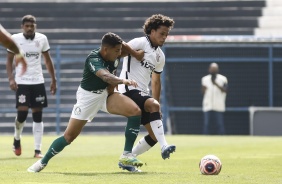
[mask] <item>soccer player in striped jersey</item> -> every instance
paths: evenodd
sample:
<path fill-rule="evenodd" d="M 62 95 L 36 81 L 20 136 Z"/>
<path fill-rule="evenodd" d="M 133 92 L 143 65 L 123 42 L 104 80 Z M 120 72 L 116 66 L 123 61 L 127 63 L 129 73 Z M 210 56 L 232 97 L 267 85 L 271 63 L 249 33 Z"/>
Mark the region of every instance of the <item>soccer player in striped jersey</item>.
<path fill-rule="evenodd" d="M 152 148 L 158 141 L 161 149 L 161 155 L 163 159 L 169 158 L 171 153 L 175 151 L 176 147 L 175 145 L 169 145 L 166 140 L 164 134 L 163 123 L 161 119 L 160 99 L 161 85 L 161 76 L 165 63 L 165 56 L 160 47 L 164 44 L 167 37 L 174 24 L 174 20 L 166 16 L 159 14 L 155 14 L 148 18 L 145 22 L 143 27 L 145 36 L 133 39 L 127 43 L 133 50 L 144 50 L 144 58 L 141 62 L 130 55 L 124 58 L 122 70 L 119 76 L 124 79 L 131 79 L 136 81 L 139 87 L 135 88 L 130 86 L 120 85 L 118 87 L 119 92 L 120 92 L 132 99 L 139 107 L 142 111 L 141 123 L 148 130 L 148 135 L 142 138 L 137 145 L 133 148 L 132 153 L 137 156 Z M 136 172 L 135 168 L 119 162 L 119 166 L 124 169 L 134 172 Z M 152 95 L 149 94 L 149 85 L 151 81 Z M 125 132 L 126 140 L 128 136 Z"/>

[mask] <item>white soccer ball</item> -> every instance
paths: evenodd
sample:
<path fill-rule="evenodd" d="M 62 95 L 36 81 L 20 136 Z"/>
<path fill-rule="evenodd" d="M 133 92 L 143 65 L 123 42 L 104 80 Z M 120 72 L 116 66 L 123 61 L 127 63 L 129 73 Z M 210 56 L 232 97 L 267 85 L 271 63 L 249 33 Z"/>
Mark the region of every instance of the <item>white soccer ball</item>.
<path fill-rule="evenodd" d="M 201 160 L 199 164 L 200 172 L 204 175 L 218 175 L 220 173 L 222 166 L 222 164 L 220 160 L 217 156 L 213 155 L 205 155 Z"/>

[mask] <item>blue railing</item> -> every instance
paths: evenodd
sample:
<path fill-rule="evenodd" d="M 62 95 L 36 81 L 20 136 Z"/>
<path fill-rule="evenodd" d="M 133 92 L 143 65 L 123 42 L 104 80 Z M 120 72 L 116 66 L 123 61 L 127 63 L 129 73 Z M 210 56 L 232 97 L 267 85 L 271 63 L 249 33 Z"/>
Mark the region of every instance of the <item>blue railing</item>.
<path fill-rule="evenodd" d="M 273 62 L 282 62 L 282 57 L 274 57 L 273 52 L 273 48 L 282 48 L 282 44 L 209 44 L 203 44 L 203 43 L 199 45 L 195 44 L 168 44 L 163 47 L 163 50 L 165 53 L 170 49 L 178 47 L 185 48 L 213 48 L 240 47 L 255 47 L 259 48 L 263 47 L 268 49 L 268 57 L 248 57 L 228 58 L 230 57 L 222 58 L 217 58 L 215 62 L 246 62 L 244 61 L 253 62 L 267 62 L 268 64 L 268 102 L 268 106 L 273 107 Z M 85 59 L 85 54 L 80 54 L 82 55 L 75 58 L 71 57 L 66 57 L 67 54 L 62 54 L 64 51 L 69 49 L 75 51 L 79 50 L 84 51 L 89 51 L 97 47 L 97 45 L 93 46 L 87 45 L 59 45 L 55 47 L 55 63 L 57 82 L 58 87 L 56 95 L 56 108 L 47 108 L 44 112 L 56 113 L 56 131 L 59 135 L 60 131 L 60 114 L 63 112 L 69 112 L 72 110 L 69 108 L 60 108 L 61 100 L 61 89 L 60 91 L 61 83 L 60 79 L 61 71 L 61 64 L 68 62 L 77 62 L 79 58 L 82 63 Z M 201 107 L 185 107 L 174 106 L 170 105 L 167 99 L 170 98 L 168 95 L 166 90 L 167 88 L 165 81 L 166 74 L 167 70 L 165 68 L 162 75 L 162 89 L 161 93 L 162 111 L 163 115 L 164 125 L 166 125 L 170 112 L 180 111 L 191 112 L 198 112 L 203 111 Z M 183 62 L 214 62 L 214 58 L 199 57 L 195 58 L 181 57 L 171 57 L 166 55 L 166 63 Z M 244 112 L 248 111 L 248 107 L 227 107 L 226 111 L 235 112 Z M 16 112 L 15 109 L 0 109 L 0 112 L 4 113 L 7 112 Z M 52 49 L 52 55 L 54 52 Z"/>

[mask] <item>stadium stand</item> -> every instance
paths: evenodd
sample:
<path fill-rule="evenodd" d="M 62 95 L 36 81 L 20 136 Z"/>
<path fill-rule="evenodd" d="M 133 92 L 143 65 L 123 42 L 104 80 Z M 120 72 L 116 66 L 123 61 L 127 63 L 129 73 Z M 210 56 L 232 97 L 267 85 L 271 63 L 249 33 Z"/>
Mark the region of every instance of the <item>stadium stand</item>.
<path fill-rule="evenodd" d="M 60 91 L 61 95 L 59 101 L 56 101 L 56 97 L 48 96 L 49 100 L 49 107 L 44 115 L 45 128 L 45 132 L 56 132 L 56 127 L 57 115 L 55 111 L 56 103 L 60 103 L 60 129 L 64 130 L 70 114 L 70 110 L 75 102 L 75 92 L 81 78 L 81 74 L 85 57 L 94 45 L 96 46 L 104 33 L 109 31 L 117 33 L 126 41 L 139 36 L 143 36 L 142 26 L 146 17 L 156 13 L 162 13 L 171 17 L 176 21 L 175 28 L 171 31 L 171 35 L 195 35 L 228 36 L 252 36 L 259 34 L 269 35 L 268 31 L 259 28 L 267 26 L 262 24 L 263 20 L 261 17 L 264 13 L 271 10 L 263 10 L 267 3 L 263 0 L 239 0 L 229 1 L 217 0 L 193 1 L 153 2 L 155 1 L 143 2 L 138 1 L 132 2 L 123 1 L 121 2 L 101 2 L 91 3 L 82 1 L 71 2 L 63 1 L 37 2 L 29 1 L 22 3 L 13 0 L 5 2 L 0 2 L 0 23 L 12 33 L 20 32 L 20 21 L 22 16 L 26 14 L 31 14 L 37 17 L 38 23 L 38 31 L 47 35 L 52 48 L 51 53 L 55 62 L 60 58 Z M 14 95 L 9 89 L 4 65 L 5 59 L 5 51 L 0 49 L 0 80 L 1 84 L 0 89 L 1 96 L 0 113 L 1 117 L 0 122 L 0 132 L 13 132 L 13 118 L 15 117 L 14 100 Z M 121 132 L 124 130 L 125 118 L 118 116 L 109 116 L 100 112 L 98 117 L 84 129 L 84 132 Z M 182 121 L 187 118 L 199 120 L 200 112 L 177 112 L 175 116 L 183 117 L 177 121 Z M 199 125 L 188 131 L 180 131 L 188 128 L 181 123 L 178 127 L 178 133 L 199 133 L 201 129 Z M 192 63 L 192 65 L 187 65 L 187 72 L 193 68 L 192 73 L 200 70 L 205 67 L 205 63 L 198 64 Z M 234 122 L 239 122 L 243 119 L 232 113 L 227 113 L 228 119 L 232 119 L 231 130 Z M 199 95 L 193 98 L 192 94 L 191 99 L 192 106 L 200 106 L 201 101 Z M 174 57 L 179 50 L 172 50 L 171 53 L 167 53 L 169 57 Z M 27 123 L 27 127 L 23 132 L 31 132 L 31 123 Z M 49 76 L 46 74 L 46 86 L 48 92 L 49 82 Z M 169 85 L 173 86 L 177 84 L 172 77 Z M 199 80 L 194 78 L 189 84 L 193 83 L 194 87 L 199 84 L 194 84 Z M 247 113 L 240 114 L 245 121 L 248 117 Z M 60 49 L 60 57 L 55 55 L 56 49 Z M 243 132 L 235 130 L 229 134 L 239 134 Z M 181 100 L 170 99 L 176 103 L 186 102 Z M 243 128 L 247 128 L 242 134 L 248 134 L 248 129 L 244 123 Z M 193 89 L 193 94 L 198 94 L 198 87 Z M 179 65 L 181 71 L 186 70 L 183 65 Z M 78 47 L 83 44 L 89 46 L 83 47 Z M 28 122 L 31 122 L 31 117 L 29 116 Z M 167 65 L 176 67 L 171 63 Z M 186 87 L 184 93 L 188 92 Z M 232 68 L 231 64 L 226 64 Z M 196 55 L 200 53 L 193 53 Z"/>
<path fill-rule="evenodd" d="M 1 24 L 8 28 L 10 32 L 18 32 L 20 18 L 26 14 L 31 14 L 37 17 L 38 21 L 38 30 L 48 35 L 51 44 L 67 44 L 74 43 L 78 44 L 93 43 L 98 43 L 104 32 L 109 31 L 117 33 L 125 40 L 129 40 L 142 34 L 142 26 L 146 17 L 156 13 L 161 13 L 174 18 L 176 22 L 175 27 L 171 32 L 172 35 L 254 35 L 254 29 L 258 27 L 258 17 L 262 15 L 262 9 L 265 5 L 265 0 L 252 0 L 240 1 L 242 0 L 226 1 L 219 0 L 217 1 L 179 1 L 166 2 L 168 1 L 158 2 L 151 1 L 143 2 L 95 2 L 91 3 L 87 2 L 62 3 L 54 2 L 44 3 L 44 1 L 37 3 L 0 3 L 1 11 Z"/>

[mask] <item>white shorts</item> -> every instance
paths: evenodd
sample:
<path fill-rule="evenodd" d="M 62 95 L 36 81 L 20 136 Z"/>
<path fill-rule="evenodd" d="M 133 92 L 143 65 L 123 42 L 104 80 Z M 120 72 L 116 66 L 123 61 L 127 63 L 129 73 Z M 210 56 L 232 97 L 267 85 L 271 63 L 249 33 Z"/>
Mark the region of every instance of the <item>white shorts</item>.
<path fill-rule="evenodd" d="M 71 118 L 82 120 L 86 120 L 90 121 L 95 117 L 99 110 L 103 111 L 108 113 L 106 106 L 106 102 L 108 94 L 108 93 L 106 89 L 100 94 L 90 92 L 83 89 L 79 86 L 79 87 L 76 94 L 77 103 L 74 106 L 72 111 Z"/>

